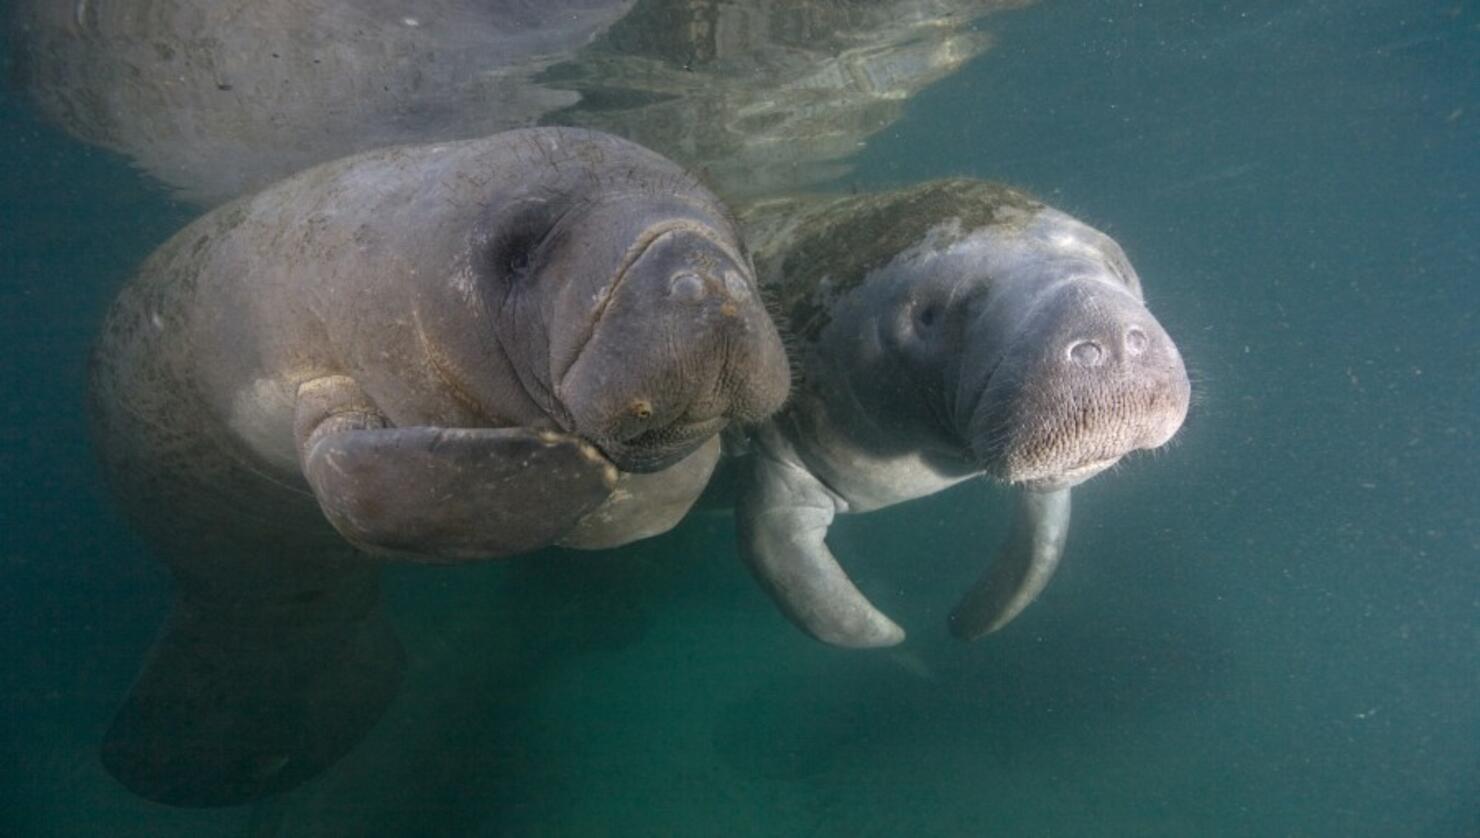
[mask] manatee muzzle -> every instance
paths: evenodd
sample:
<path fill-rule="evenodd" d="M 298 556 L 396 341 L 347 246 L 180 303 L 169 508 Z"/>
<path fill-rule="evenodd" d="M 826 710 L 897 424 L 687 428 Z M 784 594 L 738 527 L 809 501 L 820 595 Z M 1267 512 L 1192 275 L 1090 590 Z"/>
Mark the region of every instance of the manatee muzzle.
<path fill-rule="evenodd" d="M 689 455 L 732 420 L 757 421 L 778 409 L 789 388 L 789 372 L 780 338 L 760 300 L 748 262 L 733 246 L 705 226 L 684 219 L 650 225 L 628 251 L 593 318 L 590 336 L 560 381 L 559 394 L 570 410 L 578 432 L 592 440 L 621 470 L 655 472 Z"/>
<path fill-rule="evenodd" d="M 969 640 L 1000 629 L 1026 608 L 1048 583 L 1060 560 L 1068 530 L 1071 487 L 1104 470 L 1135 449 L 1153 449 L 1169 441 L 1185 419 L 1191 391 L 1183 361 L 1174 343 L 1137 298 L 1120 286 L 1090 277 L 1051 286 L 1027 317 L 988 379 L 970 419 L 970 438 L 974 455 L 989 474 L 1022 487 L 1010 537 L 995 559 L 952 612 L 949 625 L 956 636 Z"/>
<path fill-rule="evenodd" d="M 1185 418 L 1191 389 L 1177 346 L 1141 302 L 1123 288 L 1099 279 L 1084 278 L 1062 282 L 1047 290 L 1018 330 L 984 388 L 971 415 L 968 434 L 974 458 L 992 477 L 1040 490 L 1071 486 L 1100 472 L 1134 450 L 1156 448 L 1171 439 Z"/>

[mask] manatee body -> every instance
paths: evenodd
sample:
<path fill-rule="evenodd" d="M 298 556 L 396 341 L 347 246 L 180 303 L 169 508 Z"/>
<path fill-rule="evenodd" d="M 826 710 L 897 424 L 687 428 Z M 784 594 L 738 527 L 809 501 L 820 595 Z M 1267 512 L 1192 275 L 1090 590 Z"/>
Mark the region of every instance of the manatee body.
<path fill-rule="evenodd" d="M 91 393 L 97 441 L 108 478 L 129 516 L 158 549 L 178 582 L 176 607 L 104 744 L 104 763 L 130 789 L 161 802 L 183 805 L 234 804 L 293 786 L 328 766 L 363 736 L 395 693 L 402 653 L 378 606 L 377 580 L 384 557 L 443 562 L 506 556 L 553 544 L 608 548 L 673 527 L 703 488 L 718 456 L 717 434 L 732 421 L 757 422 L 779 407 L 789 387 L 787 364 L 732 221 L 716 199 L 671 162 L 627 141 L 579 129 L 526 129 L 473 141 L 386 149 L 326 164 L 205 215 L 158 249 L 119 296 L 106 318 L 94 356 Z"/>
<path fill-rule="evenodd" d="M 1021 5 L 1025 0 L 788 0 L 200 0 L 16 0 L 10 28 L 20 83 L 47 117 L 80 139 L 123 153 L 186 200 L 213 206 L 314 164 L 385 145 L 469 138 L 536 124 L 572 125 L 616 133 L 708 174 L 727 196 L 769 194 L 837 176 L 864 139 L 898 119 L 908 98 L 987 50 L 991 38 L 975 24 L 985 14 Z"/>
<path fill-rule="evenodd" d="M 1139 278 L 1114 240 L 1007 186 L 951 179 L 871 196 L 773 200 L 752 207 L 745 217 L 762 286 L 774 297 L 799 380 L 788 406 L 754 432 L 736 512 L 742 557 L 787 616 L 807 632 L 828 643 L 858 647 L 890 645 L 903 639 L 903 631 L 868 602 L 843 571 L 823 540 L 837 514 L 868 511 L 932 493 L 982 474 L 1021 488 L 1016 519 L 1006 547 L 950 617 L 953 633 L 969 639 L 1006 625 L 1043 588 L 1060 558 L 1068 526 L 1070 489 L 1135 450 L 1160 447 L 1178 431 L 1188 408 L 1190 387 L 1177 347 L 1143 304 Z"/>

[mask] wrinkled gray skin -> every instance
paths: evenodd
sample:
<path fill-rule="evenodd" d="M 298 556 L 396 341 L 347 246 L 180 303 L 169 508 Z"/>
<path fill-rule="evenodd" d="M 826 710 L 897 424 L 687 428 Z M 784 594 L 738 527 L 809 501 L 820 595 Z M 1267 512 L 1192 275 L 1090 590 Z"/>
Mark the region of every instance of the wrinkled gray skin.
<path fill-rule="evenodd" d="M 10 20 L 17 75 L 43 113 L 75 136 L 127 155 L 187 200 L 209 206 L 256 189 L 312 164 L 391 144 L 470 138 L 533 124 L 571 125 L 608 131 L 647 146 L 707 176 L 726 197 L 774 193 L 837 176 L 864 139 L 898 119 L 908 98 L 987 50 L 991 38 L 973 23 L 1020 0 L 326 0 L 17 0 Z"/>
<path fill-rule="evenodd" d="M 937 492 L 981 474 L 1020 487 L 1018 512 L 1006 547 L 950 616 L 953 633 L 968 639 L 996 630 L 1016 616 L 1046 584 L 1060 557 L 1068 527 L 1070 489 L 1135 450 L 1157 448 L 1175 435 L 1187 412 L 1190 386 L 1176 346 L 1142 303 L 1141 283 L 1118 245 L 1105 235 L 1012 189 L 975 181 L 944 181 L 884 194 L 845 198 L 777 200 L 752 207 L 745 218 L 763 287 L 776 299 L 799 382 L 786 409 L 755 431 L 736 514 L 743 558 L 789 619 L 818 639 L 851 648 L 900 643 L 904 631 L 866 601 L 824 543 L 835 515 L 876 509 Z"/>
<path fill-rule="evenodd" d="M 661 532 L 677 523 L 709 479 L 726 424 L 761 420 L 780 406 L 790 384 L 784 355 L 732 222 L 715 199 L 672 163 L 629 142 L 578 129 L 530 129 L 474 141 L 381 150 L 319 167 L 206 215 L 151 256 L 109 311 L 95 352 L 91 393 L 98 443 L 108 478 L 125 510 L 164 557 L 179 585 L 176 607 L 104 743 L 104 763 L 129 789 L 174 805 L 230 805 L 292 787 L 331 764 L 363 736 L 396 692 L 403 656 L 378 604 L 379 554 L 430 562 L 507 556 L 548 545 L 610 547 Z"/>

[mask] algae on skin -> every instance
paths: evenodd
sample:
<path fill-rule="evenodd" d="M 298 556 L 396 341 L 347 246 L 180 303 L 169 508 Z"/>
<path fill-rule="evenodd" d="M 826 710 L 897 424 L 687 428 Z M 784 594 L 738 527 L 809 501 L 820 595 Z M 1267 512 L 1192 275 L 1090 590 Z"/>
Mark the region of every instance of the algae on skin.
<path fill-rule="evenodd" d="M 1020 222 L 1044 206 L 1018 190 L 999 184 L 967 179 L 946 179 L 883 194 L 826 198 L 781 199 L 754 204 L 745 214 L 760 282 L 783 329 L 794 337 L 813 342 L 827 324 L 832 301 L 856 288 L 869 274 L 922 242 L 933 231 L 950 237 L 940 243 L 944 246 L 988 227 Z"/>

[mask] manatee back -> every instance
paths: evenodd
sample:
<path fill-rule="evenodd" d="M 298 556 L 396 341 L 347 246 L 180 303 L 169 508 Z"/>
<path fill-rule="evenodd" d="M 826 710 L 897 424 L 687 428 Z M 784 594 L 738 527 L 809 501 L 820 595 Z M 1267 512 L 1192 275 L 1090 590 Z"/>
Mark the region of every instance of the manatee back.
<path fill-rule="evenodd" d="M 819 195 L 795 196 L 754 202 L 743 210 L 740 217 L 756 264 L 758 278 L 771 303 L 773 314 L 791 341 L 803 347 L 816 341 L 829 321 L 829 311 L 877 270 L 925 239 L 933 229 L 949 224 L 955 235 L 965 235 L 986 226 L 1006 223 L 1041 208 L 1041 204 L 1016 189 L 996 183 L 969 179 L 945 179 L 887 192 L 856 195 Z"/>

